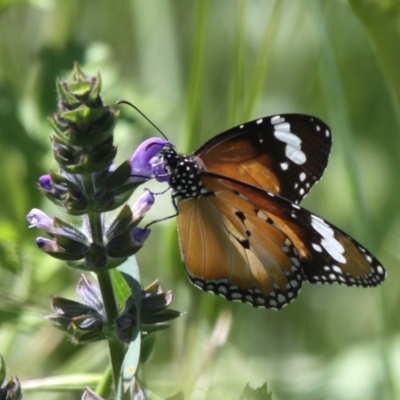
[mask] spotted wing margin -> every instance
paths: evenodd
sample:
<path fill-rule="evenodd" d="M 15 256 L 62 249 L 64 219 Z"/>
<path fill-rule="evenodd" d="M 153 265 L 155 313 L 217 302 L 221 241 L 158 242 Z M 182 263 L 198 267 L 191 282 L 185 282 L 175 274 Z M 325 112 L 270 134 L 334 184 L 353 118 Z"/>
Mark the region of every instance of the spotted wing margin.
<path fill-rule="evenodd" d="M 332 142 L 332 137 L 329 127 L 322 121 L 315 117 L 299 114 L 282 114 L 252 121 L 225 131 L 207 142 L 194 153 L 203 161 L 206 171 L 231 178 L 265 189 L 297 203 L 301 201 L 315 183 L 320 179 L 327 164 Z"/>
<path fill-rule="evenodd" d="M 375 287 L 386 279 L 386 271 L 376 257 L 355 240 L 338 228 L 303 208 L 281 197 L 262 189 L 233 180 L 227 180 L 220 177 L 221 181 L 268 216 L 280 230 L 286 235 L 297 250 L 303 272 L 306 280 L 312 283 L 321 283 L 330 284 L 337 283 L 352 286 Z"/>
<path fill-rule="evenodd" d="M 178 225 L 181 253 L 189 279 L 198 287 L 206 291 L 221 295 L 229 300 L 249 303 L 255 307 L 262 307 L 280 309 L 295 299 L 302 285 L 303 278 L 296 250 L 290 240 L 262 212 L 258 212 L 251 203 L 217 180 L 206 178 L 204 182 L 207 188 L 213 192 L 209 195 L 181 200 L 178 204 Z"/>

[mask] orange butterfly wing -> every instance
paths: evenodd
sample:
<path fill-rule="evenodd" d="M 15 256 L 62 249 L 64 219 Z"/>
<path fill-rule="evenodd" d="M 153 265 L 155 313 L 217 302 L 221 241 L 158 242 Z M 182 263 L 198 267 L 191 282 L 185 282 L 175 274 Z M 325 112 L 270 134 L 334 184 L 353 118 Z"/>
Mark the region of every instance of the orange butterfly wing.
<path fill-rule="evenodd" d="M 296 298 L 304 280 L 314 283 L 334 283 L 366 287 L 379 285 L 385 278 L 387 273 L 377 259 L 356 241 L 339 229 L 297 205 L 319 179 L 326 166 L 332 141 L 330 129 L 318 118 L 296 114 L 286 114 L 259 119 L 231 129 L 208 141 L 192 155 L 178 155 L 171 145 L 162 151 L 161 176 L 168 176 L 173 198 L 178 211 L 178 230 L 180 241 L 181 254 L 187 274 L 193 283 L 204 290 L 224 296 L 228 299 L 251 303 L 253 306 L 280 309 Z"/>
<path fill-rule="evenodd" d="M 250 202 L 238 196 L 226 186 L 216 181 L 212 182 L 215 195 L 186 199 L 179 202 L 178 229 L 180 241 L 181 254 L 188 276 L 194 284 L 204 290 L 222 295 L 230 300 L 247 302 L 253 305 L 279 309 L 296 297 L 302 285 L 303 277 L 296 249 L 285 234 L 267 220 L 267 215 L 262 219 Z"/>
<path fill-rule="evenodd" d="M 270 117 L 261 118 L 233 128 L 216 136 L 207 142 L 194 153 L 202 162 L 207 171 L 256 186 L 280 195 L 296 203 L 300 202 L 309 191 L 314 183 L 320 179 L 327 164 L 332 142 L 332 137 L 329 127 L 318 118 L 299 114 L 283 114 Z"/>
<path fill-rule="evenodd" d="M 204 290 L 222 295 L 230 300 L 247 302 L 257 307 L 261 306 L 278 309 L 283 307 L 296 298 L 304 279 L 314 283 L 335 283 L 358 286 L 376 286 L 386 278 L 385 270 L 374 256 L 354 240 L 337 228 L 306 210 L 270 192 L 239 182 L 212 176 L 205 176 L 202 181 L 209 195 L 181 200 L 178 204 L 178 228 L 182 256 L 188 276 L 194 284 Z"/>

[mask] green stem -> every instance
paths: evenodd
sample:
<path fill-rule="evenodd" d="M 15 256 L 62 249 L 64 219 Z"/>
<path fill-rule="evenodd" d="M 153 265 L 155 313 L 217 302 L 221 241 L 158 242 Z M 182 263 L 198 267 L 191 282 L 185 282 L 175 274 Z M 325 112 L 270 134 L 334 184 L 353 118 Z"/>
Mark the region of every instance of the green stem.
<path fill-rule="evenodd" d="M 264 85 L 269 69 L 271 56 L 273 48 L 274 48 L 275 36 L 277 32 L 281 18 L 284 2 L 277 0 L 274 4 L 273 9 L 270 15 L 258 57 L 249 87 L 246 106 L 244 115 L 246 120 L 253 118 L 255 108 L 265 90 Z"/>
<path fill-rule="evenodd" d="M 346 105 L 346 99 L 337 65 L 338 64 L 333 50 L 332 41 L 326 26 L 324 13 L 320 4 L 315 3 L 315 20 L 320 22 L 318 37 L 324 49 L 318 52 L 318 57 L 323 73 L 323 81 L 325 85 L 326 93 L 329 93 L 331 110 L 331 115 L 340 116 L 336 118 L 336 130 L 341 133 L 341 140 L 337 142 L 341 146 L 340 153 L 344 155 L 344 161 L 346 165 L 354 198 L 357 205 L 355 212 L 364 229 L 362 233 L 364 235 L 366 242 L 373 243 L 378 242 L 374 236 L 375 229 L 373 228 L 364 193 L 360 178 L 358 165 L 355 157 L 354 150 L 355 146 L 349 131 L 351 124 Z M 391 371 L 390 352 L 387 339 L 384 336 L 387 325 L 387 318 L 386 311 L 388 308 L 385 303 L 385 299 L 381 288 L 381 310 L 379 314 L 381 318 L 381 336 L 379 341 L 380 347 L 380 352 L 384 373 L 384 390 L 379 397 L 388 399 L 397 398 L 395 379 Z"/>
<path fill-rule="evenodd" d="M 233 71 L 231 85 L 232 83 L 232 90 L 229 119 L 227 126 L 233 126 L 244 120 L 243 116 L 244 94 L 245 56 L 245 47 L 247 7 L 247 2 L 244 0 L 239 0 L 237 6 L 237 23 L 234 25 L 237 26 L 235 44 L 235 53 L 233 59 Z"/>
<path fill-rule="evenodd" d="M 186 151 L 195 148 L 197 144 L 195 143 L 196 133 L 198 132 L 199 118 L 199 106 L 202 94 L 201 87 L 202 89 L 203 84 L 205 53 L 207 33 L 207 27 L 209 12 L 209 0 L 199 0 L 198 4 L 196 29 L 193 47 L 193 53 L 191 63 L 191 67 L 188 94 L 187 97 L 188 101 L 187 124 L 184 137 L 186 140 L 182 147 Z"/>
<path fill-rule="evenodd" d="M 118 307 L 111 279 L 111 275 L 109 271 L 103 271 L 96 274 L 102 295 L 109 331 L 113 329 L 116 320 L 118 316 Z M 115 390 L 117 389 L 122 366 L 126 351 L 125 346 L 123 343 L 110 337 L 108 341 Z M 89 212 L 88 217 L 91 231 L 92 241 L 98 244 L 103 244 L 103 227 L 100 213 L 93 212 Z M 94 191 L 92 176 L 90 173 L 82 175 L 83 184 L 85 188 L 85 192 L 90 199 Z"/>
<path fill-rule="evenodd" d="M 382 1 L 380 0 L 348 0 L 355 14 L 364 26 L 372 41 L 385 77 L 387 82 L 388 89 L 392 95 L 398 118 L 400 119 L 400 45 L 400 0 L 394 0 Z"/>
<path fill-rule="evenodd" d="M 118 315 L 118 309 L 114 294 L 109 271 L 105 271 L 97 274 L 99 284 L 103 299 L 108 324 L 113 326 Z M 125 345 L 121 342 L 109 337 L 108 341 L 114 382 L 114 387 L 117 388 L 122 365 L 125 355 Z"/>
<path fill-rule="evenodd" d="M 90 223 L 91 236 L 94 243 L 101 244 L 103 243 L 103 229 L 101 221 L 101 214 L 93 212 L 88 212 L 89 225 Z M 91 198 L 94 192 L 92 177 L 93 179 L 92 174 L 82 174 L 81 176 L 85 192 L 88 198 Z"/>
<path fill-rule="evenodd" d="M 103 374 L 101 379 L 97 385 L 96 389 L 96 393 L 103 398 L 109 398 L 111 395 L 111 390 L 110 383 L 112 376 L 112 369 L 110 365 L 109 365 L 106 370 Z"/>
<path fill-rule="evenodd" d="M 89 220 L 90 224 L 91 233 L 93 242 L 98 244 L 102 244 L 103 242 L 103 229 L 100 216 L 98 213 L 89 212 L 88 215 Z"/>
<path fill-rule="evenodd" d="M 381 66 L 389 90 L 391 94 L 398 121 L 400 122 L 400 27 L 400 0 L 389 0 L 385 1 L 377 0 L 348 0 L 355 14 L 364 26 L 372 41 L 377 55 L 377 59 Z M 382 289 L 380 299 L 382 312 L 380 312 L 381 320 L 381 331 L 380 350 L 384 373 L 384 379 L 383 386 L 385 390 L 386 398 L 398 398 L 396 379 L 391 367 L 391 349 L 393 345 L 385 335 L 388 330 L 389 322 L 389 316 L 386 310 L 388 309 L 385 294 Z"/>

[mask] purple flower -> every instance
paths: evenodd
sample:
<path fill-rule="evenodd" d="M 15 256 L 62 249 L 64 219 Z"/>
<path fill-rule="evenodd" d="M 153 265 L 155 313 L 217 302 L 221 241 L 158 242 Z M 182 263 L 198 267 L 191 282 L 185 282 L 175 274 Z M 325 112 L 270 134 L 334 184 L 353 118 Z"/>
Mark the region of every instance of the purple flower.
<path fill-rule="evenodd" d="M 78 293 L 79 301 L 70 300 L 59 296 L 51 296 L 51 307 L 54 313 L 45 317 L 54 323 L 56 327 L 68 333 L 74 343 L 90 342 L 103 339 L 106 337 L 107 332 L 103 332 L 106 325 L 106 318 L 104 314 L 104 307 L 99 288 L 95 289 L 98 293 L 93 298 L 93 288 L 95 284 L 86 281 Z M 79 283 L 82 284 L 82 277 Z"/>
<path fill-rule="evenodd" d="M 170 145 L 170 142 L 160 138 L 152 138 L 143 142 L 136 150 L 132 156 L 129 161 L 131 166 L 131 177 L 129 180 L 130 183 L 141 182 L 148 180 L 152 176 L 153 172 L 153 167 L 152 163 L 158 154 L 166 145 Z"/>
<path fill-rule="evenodd" d="M 98 284 L 88 281 L 86 277 L 82 274 L 77 286 L 77 293 L 79 298 L 82 303 L 88 306 L 92 307 L 101 314 L 104 314 L 104 306 L 100 289 Z"/>
<path fill-rule="evenodd" d="M 28 213 L 26 217 L 28 221 L 29 225 L 29 228 L 36 227 L 48 233 L 55 233 L 54 222 L 48 215 L 39 209 L 34 208 Z"/>
<path fill-rule="evenodd" d="M 49 191 L 53 188 L 52 181 L 50 175 L 44 175 L 40 177 L 38 181 L 40 187 L 45 190 Z"/>
<path fill-rule="evenodd" d="M 140 227 L 137 227 L 133 228 L 130 234 L 131 240 L 133 245 L 138 247 L 142 246 L 144 242 L 148 237 L 151 231 L 149 228 L 145 229 L 139 228 Z"/>
<path fill-rule="evenodd" d="M 137 200 L 132 208 L 133 220 L 135 220 L 143 218 L 144 216 L 149 210 L 154 203 L 155 199 L 153 193 L 147 190 L 146 190 Z"/>
<path fill-rule="evenodd" d="M 36 238 L 36 243 L 40 250 L 45 251 L 43 252 L 50 253 L 60 251 L 60 249 L 56 242 L 52 240 L 45 238 L 41 237 L 37 237 L 39 238 Z"/>

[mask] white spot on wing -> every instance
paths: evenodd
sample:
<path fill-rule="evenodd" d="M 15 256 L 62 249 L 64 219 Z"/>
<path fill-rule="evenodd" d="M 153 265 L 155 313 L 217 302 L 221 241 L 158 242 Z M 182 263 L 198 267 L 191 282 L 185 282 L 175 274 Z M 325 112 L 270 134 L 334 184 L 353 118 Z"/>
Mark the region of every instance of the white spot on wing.
<path fill-rule="evenodd" d="M 334 237 L 334 233 L 333 229 L 326 224 L 323 220 L 316 216 L 312 215 L 311 220 L 311 224 L 314 229 L 322 236 L 321 243 L 322 246 L 329 254 L 335 261 L 342 263 L 346 263 L 346 259 L 343 255 L 345 250 L 341 243 Z"/>
<path fill-rule="evenodd" d="M 295 163 L 300 165 L 305 163 L 306 159 L 306 155 L 301 149 L 301 142 L 302 142 L 300 138 L 294 134 L 290 132 L 290 123 L 281 123 L 276 125 L 275 124 L 275 129 L 274 134 L 277 139 L 285 143 L 286 143 L 285 152 L 286 157 Z"/>
<path fill-rule="evenodd" d="M 321 246 L 317 245 L 319 244 L 312 243 L 312 247 L 318 252 L 322 252 L 322 250 Z"/>
<path fill-rule="evenodd" d="M 290 124 L 288 122 L 284 122 L 275 125 L 275 131 L 285 132 L 287 133 L 291 133 L 290 128 Z M 296 135 L 291 134 L 294 136 Z"/>
<path fill-rule="evenodd" d="M 333 271 L 337 273 L 337 274 L 341 274 L 343 273 L 341 269 L 337 265 L 333 265 L 332 267 Z"/>
<path fill-rule="evenodd" d="M 279 294 L 277 300 L 278 298 L 278 302 L 281 303 L 285 303 L 286 301 L 285 297 L 281 294 Z"/>
<path fill-rule="evenodd" d="M 376 271 L 379 273 L 377 274 L 383 275 L 385 274 L 384 270 L 382 266 L 378 265 L 376 268 Z"/>
<path fill-rule="evenodd" d="M 277 115 L 271 118 L 271 124 L 278 124 L 286 121 L 285 120 L 285 119 L 279 115 Z"/>

